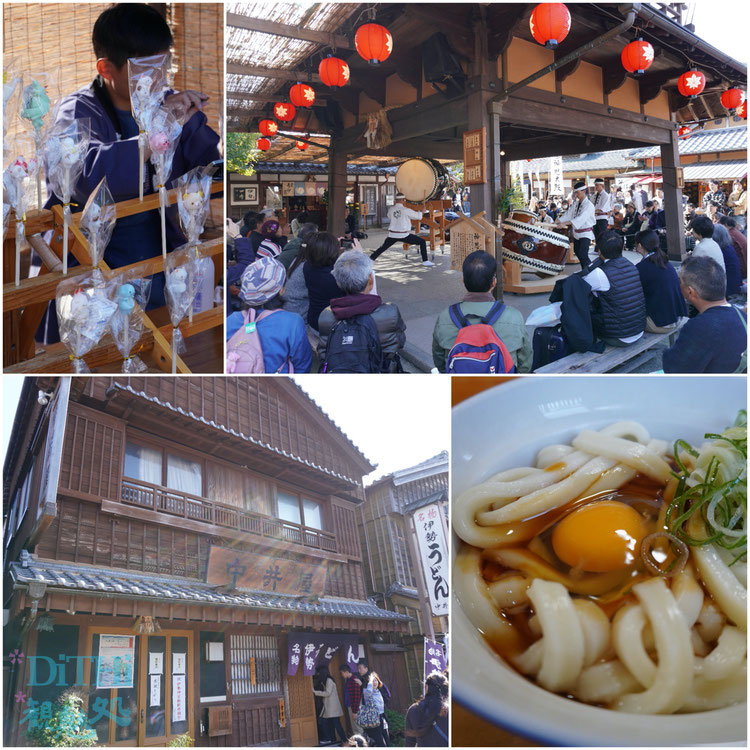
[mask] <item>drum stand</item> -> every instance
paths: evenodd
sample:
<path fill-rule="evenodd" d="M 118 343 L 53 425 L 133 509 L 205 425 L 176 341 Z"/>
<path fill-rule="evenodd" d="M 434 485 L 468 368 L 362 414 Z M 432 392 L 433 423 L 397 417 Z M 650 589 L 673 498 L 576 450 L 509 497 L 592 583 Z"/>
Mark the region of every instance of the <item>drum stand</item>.
<path fill-rule="evenodd" d="M 412 220 L 413 233 L 420 236 L 421 224 L 427 224 L 429 231 L 429 239 L 425 237 L 429 243 L 429 259 L 434 262 L 436 246 L 440 247 L 441 255 L 445 254 L 446 238 L 446 229 L 451 224 L 445 217 L 445 211 L 451 208 L 451 201 L 446 199 L 439 199 L 426 202 L 424 205 L 404 202 L 404 206 L 420 212 L 425 207 L 430 214 L 420 220 Z M 409 249 L 413 246 L 403 243 L 404 257 L 408 258 Z"/>

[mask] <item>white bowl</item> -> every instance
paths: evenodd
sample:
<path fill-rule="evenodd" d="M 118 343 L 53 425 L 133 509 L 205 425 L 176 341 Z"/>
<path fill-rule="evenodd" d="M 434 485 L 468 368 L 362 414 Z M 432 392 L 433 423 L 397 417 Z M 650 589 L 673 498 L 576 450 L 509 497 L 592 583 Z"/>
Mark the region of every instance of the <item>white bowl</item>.
<path fill-rule="evenodd" d="M 747 383 L 745 376 L 603 376 L 586 377 L 526 377 L 493 388 L 457 405 L 452 412 L 452 485 L 453 497 L 502 469 L 531 464 L 539 448 L 553 442 L 569 442 L 582 428 L 598 428 L 619 420 L 637 420 L 644 424 L 652 436 L 672 441 L 680 437 L 699 444 L 705 432 L 719 432 L 733 422 L 739 409 L 745 408 Z M 459 607 L 454 590 L 451 620 L 452 695 L 458 702 L 494 724 L 547 744 L 569 746 L 666 746 L 746 744 L 747 703 L 718 710 L 692 714 L 649 716 L 622 713 L 575 702 L 544 690 L 515 672 L 489 647 Z M 454 746 L 462 745 L 462 738 L 454 737 Z M 454 555 L 459 540 L 453 535 Z"/>

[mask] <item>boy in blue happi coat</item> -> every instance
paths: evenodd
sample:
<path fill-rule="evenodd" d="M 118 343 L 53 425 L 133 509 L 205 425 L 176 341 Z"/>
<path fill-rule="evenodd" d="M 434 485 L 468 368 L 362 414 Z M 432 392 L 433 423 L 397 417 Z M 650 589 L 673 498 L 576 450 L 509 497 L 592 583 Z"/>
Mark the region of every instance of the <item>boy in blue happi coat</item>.
<path fill-rule="evenodd" d="M 138 126 L 131 113 L 127 59 L 168 53 L 173 43 L 172 33 L 163 17 L 149 5 L 134 3 L 121 3 L 104 10 L 94 24 L 92 36 L 97 76 L 92 83 L 63 99 L 56 114 L 56 122 L 89 117 L 91 125 L 91 138 L 83 172 L 74 189 L 73 201 L 81 208 L 104 176 L 116 202 L 139 197 L 139 169 Z M 208 97 L 198 91 L 167 92 L 163 105 L 182 117 L 183 127 L 175 152 L 168 187 L 177 178 L 197 166 L 206 165 L 220 157 L 218 149 L 219 136 L 210 128 L 202 109 Z M 116 268 L 161 255 L 161 231 L 158 209 L 118 219 L 103 260 L 111 267 Z M 169 251 L 186 242 L 176 219 L 176 206 L 167 209 L 167 242 Z M 164 306 L 163 273 L 153 278 L 150 307 Z M 147 145 L 145 152 L 145 177 L 144 194 L 153 193 L 153 168 L 149 161 L 151 153 Z M 47 207 L 61 201 L 50 191 Z M 51 334 L 55 323 L 53 314 L 47 334 Z"/>

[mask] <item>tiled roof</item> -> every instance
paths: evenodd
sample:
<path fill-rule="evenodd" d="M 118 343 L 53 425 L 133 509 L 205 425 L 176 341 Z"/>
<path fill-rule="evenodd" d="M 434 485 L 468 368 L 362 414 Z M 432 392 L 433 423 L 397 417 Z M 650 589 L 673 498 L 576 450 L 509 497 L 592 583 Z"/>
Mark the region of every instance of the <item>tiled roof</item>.
<path fill-rule="evenodd" d="M 183 415 L 219 430 L 271 451 L 277 454 L 303 464 L 316 470 L 344 481 L 359 488 L 360 484 L 354 479 L 345 476 L 264 442 L 243 433 L 239 433 L 232 429 L 196 414 L 192 411 L 188 412 L 181 407 L 172 405 L 169 401 L 162 401 L 154 396 L 150 396 L 143 392 L 136 390 L 130 386 L 115 382 L 110 387 L 109 391 L 124 391 L 169 410 Z"/>
<path fill-rule="evenodd" d="M 327 162 L 320 163 L 302 162 L 282 162 L 259 161 L 254 167 L 257 173 L 316 174 L 328 174 Z M 372 165 L 347 164 L 347 173 L 357 175 L 395 175 L 399 167 L 383 167 Z"/>
<path fill-rule="evenodd" d="M 691 181 L 711 179 L 711 178 L 724 180 L 737 179 L 742 179 L 748 174 L 747 162 L 743 160 L 718 160 L 720 161 L 702 162 L 684 165 L 683 169 L 684 179 Z"/>
<path fill-rule="evenodd" d="M 725 128 L 699 131 L 687 137 L 679 140 L 679 154 L 693 154 L 745 150 L 747 146 L 747 126 Z M 631 152 L 631 157 L 637 159 L 660 157 L 660 147 L 654 146 L 635 150 Z"/>
<path fill-rule="evenodd" d="M 625 168 L 634 166 L 636 162 L 629 149 L 578 155 L 563 156 L 563 172 L 569 172 Z M 520 162 L 524 170 L 527 174 L 530 168 L 534 171 L 547 172 L 549 165 L 549 159 L 545 157 Z"/>
<path fill-rule="evenodd" d="M 323 597 L 316 600 L 302 599 L 293 596 L 257 591 L 226 593 L 219 587 L 196 580 L 117 569 L 27 558 L 24 563 L 15 562 L 10 564 L 11 577 L 16 585 L 39 581 L 46 583 L 49 589 L 93 595 L 113 595 L 128 598 L 149 599 L 168 602 L 187 602 L 318 615 L 352 617 L 376 620 L 411 621 L 411 617 L 381 609 L 369 601 Z"/>

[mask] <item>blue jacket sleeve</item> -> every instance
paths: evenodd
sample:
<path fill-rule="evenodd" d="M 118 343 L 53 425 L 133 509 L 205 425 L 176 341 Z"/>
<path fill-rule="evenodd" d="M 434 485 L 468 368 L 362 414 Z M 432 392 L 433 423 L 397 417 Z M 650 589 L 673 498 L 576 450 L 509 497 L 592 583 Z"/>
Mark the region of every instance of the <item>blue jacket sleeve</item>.
<path fill-rule="evenodd" d="M 312 349 L 307 335 L 305 323 L 300 316 L 296 316 L 294 331 L 290 344 L 291 359 L 295 373 L 309 373 L 312 365 Z"/>
<path fill-rule="evenodd" d="M 231 314 L 227 317 L 225 325 L 225 333 L 227 341 L 239 330 L 243 323 L 243 313 L 238 311 Z"/>
<path fill-rule="evenodd" d="M 701 333 L 702 324 L 699 316 L 688 321 L 682 329 L 674 346 L 664 351 L 663 356 L 663 369 L 665 373 L 705 373 L 709 360 L 709 350 L 705 343 L 704 337 Z"/>
<path fill-rule="evenodd" d="M 206 116 L 201 112 L 197 112 L 184 124 L 173 160 L 171 180 L 187 172 L 194 167 L 206 165 L 221 157 L 218 150 L 219 136 L 208 126 Z"/>

